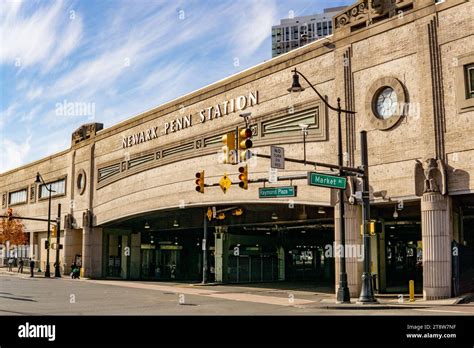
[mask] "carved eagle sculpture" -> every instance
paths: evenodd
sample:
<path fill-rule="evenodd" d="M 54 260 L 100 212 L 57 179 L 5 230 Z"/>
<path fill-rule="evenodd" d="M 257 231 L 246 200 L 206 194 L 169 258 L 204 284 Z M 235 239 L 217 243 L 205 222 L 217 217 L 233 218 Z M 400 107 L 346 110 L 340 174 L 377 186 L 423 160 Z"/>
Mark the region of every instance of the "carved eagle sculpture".
<path fill-rule="evenodd" d="M 417 196 L 421 196 L 425 193 L 430 192 L 438 192 L 443 195 L 446 195 L 447 191 L 446 167 L 443 161 L 439 159 L 429 158 L 424 161 L 424 165 L 420 160 L 416 160 L 415 169 L 415 192 Z"/>

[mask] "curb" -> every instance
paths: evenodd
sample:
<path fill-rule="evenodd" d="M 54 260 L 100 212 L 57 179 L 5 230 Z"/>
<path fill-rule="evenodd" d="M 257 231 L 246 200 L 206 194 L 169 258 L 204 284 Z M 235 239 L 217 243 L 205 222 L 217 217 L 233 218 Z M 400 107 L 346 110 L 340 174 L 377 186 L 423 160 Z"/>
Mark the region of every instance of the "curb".
<path fill-rule="evenodd" d="M 320 306 L 320 308 L 331 309 L 339 309 L 337 310 L 346 309 L 371 310 L 376 310 L 397 309 L 411 309 L 426 308 L 430 308 L 429 306 L 417 305 L 397 305 L 375 304 L 338 304 L 340 305 L 334 304 L 336 305 L 328 305 Z"/>

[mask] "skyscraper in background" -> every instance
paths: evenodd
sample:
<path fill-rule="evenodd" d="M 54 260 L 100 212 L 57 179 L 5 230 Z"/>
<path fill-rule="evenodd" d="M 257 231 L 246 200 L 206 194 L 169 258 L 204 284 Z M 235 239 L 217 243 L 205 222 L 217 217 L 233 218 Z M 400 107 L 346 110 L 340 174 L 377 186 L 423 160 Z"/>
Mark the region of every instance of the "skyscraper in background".
<path fill-rule="evenodd" d="M 317 14 L 306 16 L 297 17 L 282 19 L 279 25 L 272 26 L 272 58 L 287 52 L 321 38 L 332 34 L 333 30 L 332 18 L 338 13 L 342 11 L 345 7 L 340 7 L 326 8 L 322 14 Z"/>

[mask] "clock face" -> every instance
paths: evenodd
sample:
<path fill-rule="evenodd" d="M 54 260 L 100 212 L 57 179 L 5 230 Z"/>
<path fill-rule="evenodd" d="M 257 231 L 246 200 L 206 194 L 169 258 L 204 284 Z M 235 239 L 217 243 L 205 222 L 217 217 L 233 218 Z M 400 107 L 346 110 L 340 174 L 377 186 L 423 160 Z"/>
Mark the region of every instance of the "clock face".
<path fill-rule="evenodd" d="M 398 98 L 396 93 L 394 89 L 390 87 L 383 87 L 378 93 L 375 97 L 375 109 L 377 117 L 383 119 L 387 119 L 395 115 L 398 108 Z"/>

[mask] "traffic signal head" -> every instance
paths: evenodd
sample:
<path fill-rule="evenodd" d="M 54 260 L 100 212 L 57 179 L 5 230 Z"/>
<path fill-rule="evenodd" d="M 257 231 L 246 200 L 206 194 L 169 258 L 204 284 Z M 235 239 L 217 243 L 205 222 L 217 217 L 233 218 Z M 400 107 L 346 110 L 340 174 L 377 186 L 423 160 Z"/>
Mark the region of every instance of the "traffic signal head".
<path fill-rule="evenodd" d="M 239 131 L 238 136 L 238 140 L 240 155 L 240 161 L 245 161 L 251 157 L 251 153 L 249 150 L 253 145 L 251 138 L 252 136 L 252 130 L 249 128 L 245 128 L 240 130 Z"/>
<path fill-rule="evenodd" d="M 205 182 L 204 181 L 204 171 L 200 171 L 202 172 L 197 172 L 195 175 L 196 179 L 195 184 L 196 182 L 196 188 L 195 188 L 197 192 L 204 193 Z"/>
<path fill-rule="evenodd" d="M 55 225 L 53 225 L 51 231 L 51 235 L 52 237 L 56 237 L 57 230 L 57 226 Z"/>
<path fill-rule="evenodd" d="M 222 138 L 222 142 L 223 144 L 222 150 L 224 155 L 223 158 L 223 163 L 226 164 L 233 164 L 234 162 L 233 158 L 236 150 L 235 145 L 235 133 L 234 131 L 226 133 Z"/>
<path fill-rule="evenodd" d="M 239 187 L 244 189 L 247 190 L 248 188 L 248 169 L 246 164 L 245 166 L 239 167 L 239 178 L 240 182 L 239 183 Z"/>
<path fill-rule="evenodd" d="M 45 241 L 45 249 L 49 249 L 50 245 L 49 241 Z"/>

